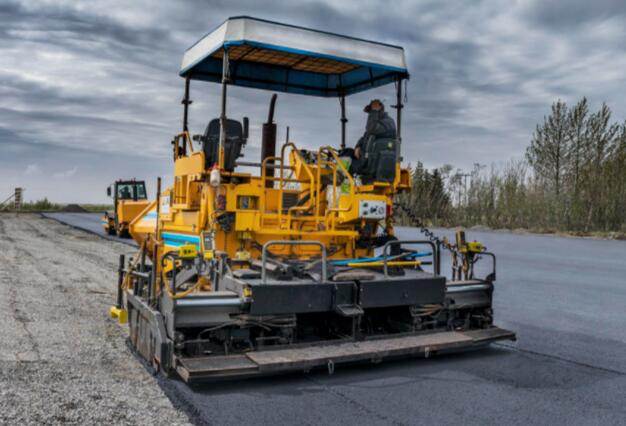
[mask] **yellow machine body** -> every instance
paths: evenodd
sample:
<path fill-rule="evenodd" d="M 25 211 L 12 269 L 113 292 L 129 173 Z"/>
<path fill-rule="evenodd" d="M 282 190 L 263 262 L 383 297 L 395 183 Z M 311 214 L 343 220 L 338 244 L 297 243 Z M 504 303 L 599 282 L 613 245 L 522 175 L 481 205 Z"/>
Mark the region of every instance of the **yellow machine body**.
<path fill-rule="evenodd" d="M 130 224 L 130 234 L 141 245 L 150 234 L 152 240 L 159 241 L 159 256 L 169 251 L 178 250 L 182 244 L 195 244 L 200 251 L 202 235 L 208 232 L 213 234 L 215 249 L 228 254 L 230 258 L 260 258 L 262 245 L 271 240 L 309 240 L 322 242 L 325 246 L 335 248 L 328 258 L 349 259 L 373 255 L 373 249 L 359 248 L 356 243 L 361 228 L 370 222 L 372 236 L 383 226 L 389 235 L 393 235 L 392 217 L 388 214 L 392 207 L 394 194 L 410 189 L 410 170 L 397 167 L 395 180 L 389 184 L 380 182 L 358 186 L 338 158 L 335 150 L 329 147 L 320 148 L 316 154 L 315 165 L 307 162 L 293 143 L 283 145 L 281 156 L 272 159 L 283 168 L 277 168 L 276 177 L 246 173 L 222 171 L 219 186 L 211 186 L 208 178 L 210 170 L 205 168 L 204 152 L 198 151 L 176 156 L 174 184 L 162 191 L 158 205 L 158 225 L 149 217 L 156 217 L 156 202 L 146 209 Z M 277 246 L 272 250 L 279 255 L 304 259 L 319 255 L 319 247 L 299 245 L 295 246 Z M 360 207 L 369 202 L 385 205 L 384 220 L 364 219 Z M 349 191 L 345 193 L 340 190 L 339 180 L 348 182 Z M 187 134 L 181 134 L 176 140 L 192 145 Z M 288 200 L 305 201 L 292 205 L 287 204 Z M 229 223 L 220 222 L 219 217 L 228 217 Z M 266 187 L 267 180 L 275 182 L 273 187 Z"/>
<path fill-rule="evenodd" d="M 119 218 L 119 222 L 125 224 L 126 227 L 151 203 L 147 200 L 140 200 L 136 201 L 130 200 L 120 200 L 117 205 L 116 214 Z"/>

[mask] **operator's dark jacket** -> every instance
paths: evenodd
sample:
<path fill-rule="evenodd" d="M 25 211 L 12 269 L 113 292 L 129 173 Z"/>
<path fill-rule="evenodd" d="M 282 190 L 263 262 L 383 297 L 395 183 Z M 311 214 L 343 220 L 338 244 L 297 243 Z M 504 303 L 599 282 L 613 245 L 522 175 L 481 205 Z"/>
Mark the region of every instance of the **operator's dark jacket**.
<path fill-rule="evenodd" d="M 354 150 L 348 149 L 352 158 L 352 163 L 349 170 L 351 174 L 362 174 L 367 164 L 367 143 L 370 138 L 376 139 L 387 138 L 396 138 L 396 128 L 394 120 L 384 111 L 369 111 L 368 116 L 365 133 L 359 140 L 354 148 L 361 148 L 361 158 L 357 159 L 354 155 Z"/>
<path fill-rule="evenodd" d="M 372 135 L 374 139 L 383 138 L 396 138 L 396 128 L 394 120 L 384 111 L 375 111 L 371 110 L 368 114 L 365 133 L 359 140 L 354 148 L 360 148 L 363 153 L 365 152 L 365 144 Z"/>

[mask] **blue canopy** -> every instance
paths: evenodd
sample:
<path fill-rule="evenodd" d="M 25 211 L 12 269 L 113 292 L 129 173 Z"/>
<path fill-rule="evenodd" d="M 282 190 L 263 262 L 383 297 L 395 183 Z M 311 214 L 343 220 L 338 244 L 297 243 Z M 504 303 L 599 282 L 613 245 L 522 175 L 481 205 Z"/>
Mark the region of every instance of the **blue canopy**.
<path fill-rule="evenodd" d="M 396 46 L 315 30 L 247 17 L 234 17 L 228 19 L 216 29 L 201 39 L 186 51 L 181 66 L 180 75 L 195 80 L 221 82 L 224 51 L 228 52 L 230 77 L 229 84 L 240 86 L 327 97 L 348 95 L 390 83 L 408 77 L 403 47 Z"/>

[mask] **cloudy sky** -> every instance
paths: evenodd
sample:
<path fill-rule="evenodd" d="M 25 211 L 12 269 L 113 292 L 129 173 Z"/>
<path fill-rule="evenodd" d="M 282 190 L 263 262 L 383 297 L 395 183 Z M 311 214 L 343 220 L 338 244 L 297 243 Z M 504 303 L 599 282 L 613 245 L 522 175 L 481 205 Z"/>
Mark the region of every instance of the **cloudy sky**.
<path fill-rule="evenodd" d="M 617 0 L 535 1 L 410 1 L 378 2 L 365 0 L 316 2 L 272 1 L 184 1 L 112 0 L 76 1 L 0 0 L 0 199 L 15 186 L 26 187 L 26 199 L 48 198 L 57 202 L 106 202 L 105 187 L 117 177 L 146 178 L 153 189 L 156 176 L 172 176 L 170 137 L 180 129 L 183 80 L 177 74 L 184 49 L 229 16 L 248 15 L 402 45 L 405 49 L 411 74 L 403 132 L 405 161 L 435 167 L 447 163 L 467 169 L 474 163 L 497 164 L 522 155 L 534 128 L 558 97 L 570 103 L 586 95 L 594 107 L 606 100 L 619 120 L 626 117 L 626 99 L 623 88 L 626 77 L 626 2 Z M 338 100 L 279 94 L 277 117 L 280 138 L 289 124 L 293 140 L 306 147 L 339 143 Z M 266 115 L 270 92 L 233 89 L 228 114 L 234 117 L 250 116 L 252 136 L 247 154 L 249 162 L 258 158 L 260 126 Z M 219 109 L 217 84 L 197 83 L 192 88 L 191 131 L 199 133 Z M 348 141 L 356 141 L 364 125 L 363 105 L 374 96 L 392 103 L 392 85 L 348 98 Z"/>

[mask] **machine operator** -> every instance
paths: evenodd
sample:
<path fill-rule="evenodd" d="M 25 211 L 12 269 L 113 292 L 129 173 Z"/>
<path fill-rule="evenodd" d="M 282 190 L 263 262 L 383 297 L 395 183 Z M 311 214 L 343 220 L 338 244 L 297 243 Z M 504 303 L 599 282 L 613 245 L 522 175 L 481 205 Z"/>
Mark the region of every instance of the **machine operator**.
<path fill-rule="evenodd" d="M 127 186 L 123 186 L 120 191 L 119 198 L 124 200 L 133 198 L 132 197 L 132 195 L 128 187 Z"/>
<path fill-rule="evenodd" d="M 396 128 L 394 120 L 385 112 L 384 105 L 379 99 L 375 99 L 365 106 L 364 110 L 368 115 L 364 134 L 357 143 L 354 152 L 355 159 L 361 159 L 364 155 L 365 143 L 372 137 L 375 139 L 380 138 L 396 138 Z"/>
<path fill-rule="evenodd" d="M 354 149 L 349 148 L 344 150 L 339 154 L 343 157 L 351 157 L 350 174 L 363 174 L 366 167 L 367 157 L 367 150 L 373 140 L 380 139 L 394 139 L 396 136 L 396 126 L 394 121 L 385 111 L 384 104 L 378 99 L 374 99 L 364 107 L 364 112 L 368 114 L 365 131 L 363 135 L 358 141 Z"/>

